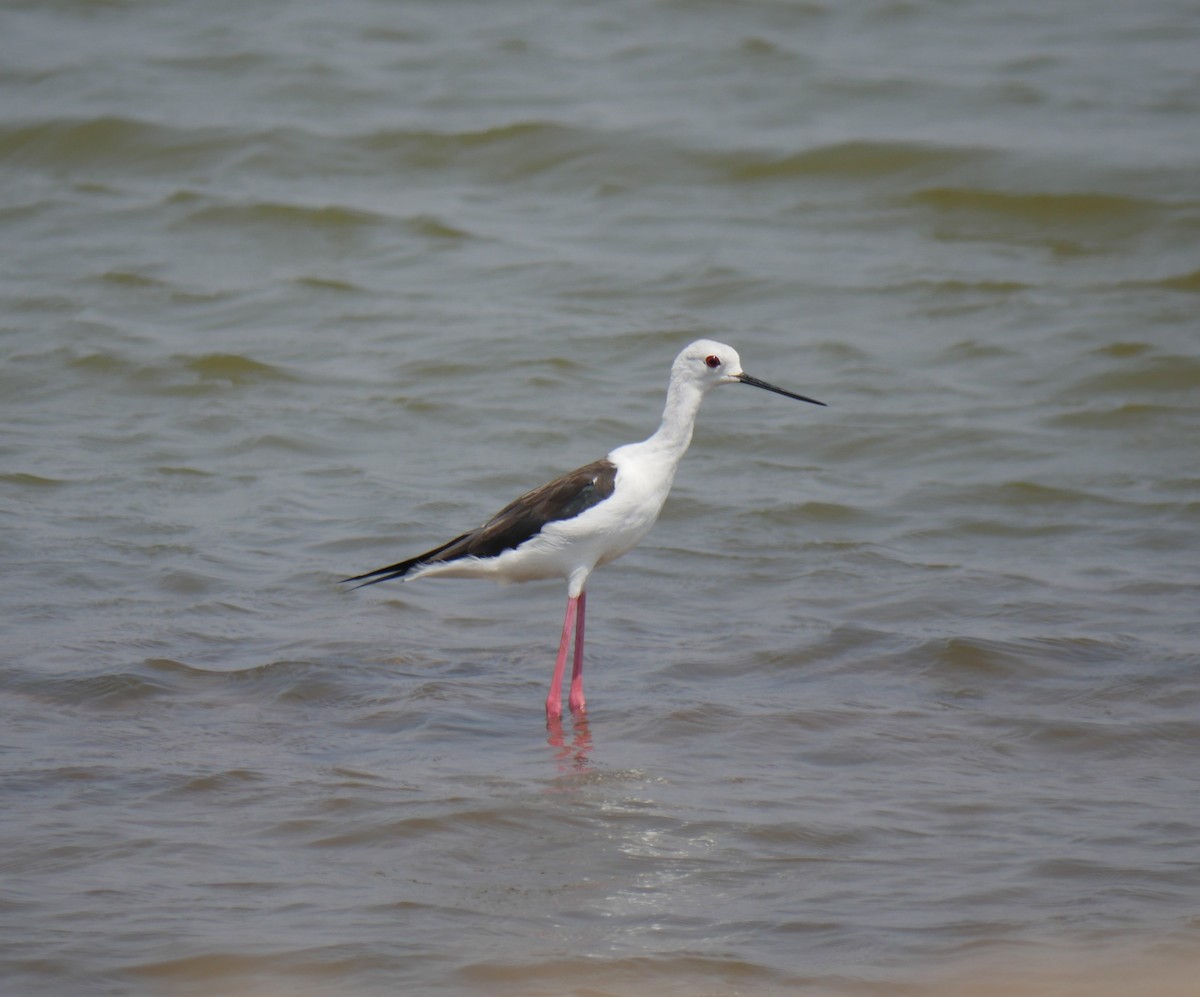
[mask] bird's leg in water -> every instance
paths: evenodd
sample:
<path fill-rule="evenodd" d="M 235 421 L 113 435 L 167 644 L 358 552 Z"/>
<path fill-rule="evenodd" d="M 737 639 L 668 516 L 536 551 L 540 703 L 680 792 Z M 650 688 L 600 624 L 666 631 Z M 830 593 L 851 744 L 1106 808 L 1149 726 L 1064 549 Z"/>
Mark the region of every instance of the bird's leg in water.
<path fill-rule="evenodd" d="M 586 592 L 581 592 L 578 601 L 575 622 L 575 648 L 572 679 L 568 701 L 570 710 L 574 713 L 585 712 L 585 703 L 582 678 L 583 666 L 584 640 L 586 600 Z"/>
<path fill-rule="evenodd" d="M 561 692 L 566 660 L 570 648 L 571 638 L 577 614 L 577 609 L 581 597 L 570 596 L 568 600 L 558 652 L 549 692 L 546 701 L 546 713 L 548 718 L 553 719 L 560 718 L 562 714 Z"/>

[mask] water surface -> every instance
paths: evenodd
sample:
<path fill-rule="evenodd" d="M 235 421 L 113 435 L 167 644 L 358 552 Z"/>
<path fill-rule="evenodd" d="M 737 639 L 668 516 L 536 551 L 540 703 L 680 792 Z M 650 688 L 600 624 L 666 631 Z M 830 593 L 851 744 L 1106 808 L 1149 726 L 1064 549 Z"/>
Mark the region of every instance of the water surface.
<path fill-rule="evenodd" d="M 6 994 L 587 994 L 1180 993 L 1194 980 L 1200 896 L 1199 635 L 1200 227 L 1200 19 L 1191 3 L 630 2 L 141 4 L 9 3 L 2 37 L 0 342 L 3 776 L 0 958 Z M 700 335 L 734 343 L 750 373 L 830 403 L 826 410 L 732 387 L 710 395 L 661 521 L 641 548 L 596 575 L 590 587 L 588 717 L 547 729 L 541 712 L 565 596 L 561 586 L 438 581 L 346 592 L 335 580 L 414 553 L 475 525 L 521 491 L 655 429 L 672 355 Z"/>

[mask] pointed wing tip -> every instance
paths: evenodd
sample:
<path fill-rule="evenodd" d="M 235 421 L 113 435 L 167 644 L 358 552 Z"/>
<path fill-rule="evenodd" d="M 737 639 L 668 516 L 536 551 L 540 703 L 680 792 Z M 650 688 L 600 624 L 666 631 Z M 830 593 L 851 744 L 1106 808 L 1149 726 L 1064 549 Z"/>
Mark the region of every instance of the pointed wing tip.
<path fill-rule="evenodd" d="M 362 575 L 339 579 L 337 584 L 341 585 L 346 584 L 350 584 L 351 591 L 381 582 L 397 579 L 403 579 L 404 573 L 397 572 L 389 573 L 380 573 L 378 577 L 372 577 L 376 574 L 372 572 Z"/>

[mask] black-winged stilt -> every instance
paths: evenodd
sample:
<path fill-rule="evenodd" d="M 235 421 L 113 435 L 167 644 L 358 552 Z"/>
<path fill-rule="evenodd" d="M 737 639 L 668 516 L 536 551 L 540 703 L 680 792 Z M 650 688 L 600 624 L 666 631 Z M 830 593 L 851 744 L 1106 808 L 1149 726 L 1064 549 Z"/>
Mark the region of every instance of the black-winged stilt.
<path fill-rule="evenodd" d="M 825 403 L 788 391 L 743 373 L 738 353 L 728 345 L 701 339 L 687 346 L 674 360 L 661 425 L 647 440 L 615 448 L 604 458 L 587 464 L 519 497 L 478 528 L 415 557 L 344 580 L 368 585 L 392 579 L 434 576 L 484 578 L 507 583 L 564 577 L 568 586 L 568 600 L 556 662 L 546 704 L 548 719 L 562 717 L 562 687 L 565 665 L 574 632 L 574 662 L 568 702 L 573 713 L 586 709 L 582 683 L 586 583 L 592 571 L 629 551 L 643 539 L 656 520 L 668 494 L 679 462 L 690 444 L 698 408 L 706 392 L 720 384 L 743 383 L 821 406 Z"/>

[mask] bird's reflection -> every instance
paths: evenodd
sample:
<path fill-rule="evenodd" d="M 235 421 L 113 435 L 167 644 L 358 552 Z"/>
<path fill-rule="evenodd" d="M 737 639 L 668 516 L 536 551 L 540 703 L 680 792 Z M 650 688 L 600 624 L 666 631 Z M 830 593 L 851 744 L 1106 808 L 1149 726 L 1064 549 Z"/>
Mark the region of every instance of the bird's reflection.
<path fill-rule="evenodd" d="M 592 738 L 587 718 L 582 714 L 571 714 L 569 721 L 571 731 L 570 740 L 568 744 L 563 718 L 559 717 L 547 719 L 547 742 L 555 751 L 555 759 L 562 774 L 582 774 L 591 771 L 590 754 L 593 747 Z"/>

